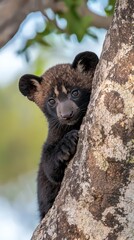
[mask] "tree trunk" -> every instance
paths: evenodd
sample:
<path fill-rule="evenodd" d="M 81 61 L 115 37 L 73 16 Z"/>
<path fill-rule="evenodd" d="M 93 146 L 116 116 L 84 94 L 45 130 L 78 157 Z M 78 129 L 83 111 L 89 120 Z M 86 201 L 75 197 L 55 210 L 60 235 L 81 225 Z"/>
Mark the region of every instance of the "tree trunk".
<path fill-rule="evenodd" d="M 134 2 L 130 0 L 117 0 L 116 7 L 112 23 L 106 37 L 101 58 L 94 77 L 92 95 L 90 104 L 80 132 L 80 137 L 76 155 L 67 168 L 60 192 L 53 206 L 33 234 L 32 240 L 95 240 L 134 240 L 134 158 L 133 154 L 134 148 L 134 130 L 133 126 L 134 120 L 134 78 L 132 78 L 132 62 L 133 58 L 132 31 L 132 18 Z"/>

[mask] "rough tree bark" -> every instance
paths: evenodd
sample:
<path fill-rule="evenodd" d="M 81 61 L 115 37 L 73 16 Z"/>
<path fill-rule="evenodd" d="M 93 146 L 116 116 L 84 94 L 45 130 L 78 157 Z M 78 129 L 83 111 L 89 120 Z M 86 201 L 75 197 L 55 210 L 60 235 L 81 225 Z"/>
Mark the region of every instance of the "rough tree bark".
<path fill-rule="evenodd" d="M 4 1 L 0 1 L 0 35 L 1 33 L 0 40 L 0 48 L 4 46 L 14 35 L 18 30 L 20 25 L 29 13 L 32 12 L 40 11 L 43 13 L 44 10 L 50 8 L 55 12 L 62 11 L 60 12 L 64 12 L 67 10 L 63 1 L 51 0 L 37 0 L 39 1 L 33 0 L 8 0 Z M 80 11 L 83 15 L 87 15 L 88 14 L 91 16 L 92 20 L 91 25 L 100 28 L 104 28 L 108 29 L 109 26 L 111 21 L 111 17 L 100 16 L 87 9 L 85 0 L 84 2 L 83 0 L 83 5 Z"/>
<path fill-rule="evenodd" d="M 132 42 L 132 18 L 134 2 L 130 0 L 117 0 L 116 7 L 112 23 L 106 37 L 100 61 L 94 78 L 92 96 L 88 111 L 80 132 L 80 138 L 76 155 L 67 168 L 64 180 L 60 191 L 53 206 L 41 223 L 37 228 L 32 236 L 32 240 L 95 240 L 133 240 L 134 238 L 134 150 L 134 79 L 132 76 L 133 47 Z"/>

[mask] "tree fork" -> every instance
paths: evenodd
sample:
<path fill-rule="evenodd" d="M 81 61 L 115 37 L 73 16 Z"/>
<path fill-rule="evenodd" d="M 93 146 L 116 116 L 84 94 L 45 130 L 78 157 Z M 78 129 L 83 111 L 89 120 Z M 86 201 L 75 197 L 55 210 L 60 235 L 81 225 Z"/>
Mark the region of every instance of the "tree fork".
<path fill-rule="evenodd" d="M 67 168 L 60 192 L 57 197 L 53 206 L 34 232 L 32 240 L 86 240 L 134 240 L 134 154 L 133 156 L 134 149 L 134 79 L 132 75 L 132 61 L 134 60 L 132 38 L 132 17 L 134 6 L 134 2 L 130 0 L 118 0 L 116 4 L 114 16 L 106 37 L 101 57 L 94 77 L 92 95 L 90 104 L 80 132 L 80 137 L 76 155 Z"/>

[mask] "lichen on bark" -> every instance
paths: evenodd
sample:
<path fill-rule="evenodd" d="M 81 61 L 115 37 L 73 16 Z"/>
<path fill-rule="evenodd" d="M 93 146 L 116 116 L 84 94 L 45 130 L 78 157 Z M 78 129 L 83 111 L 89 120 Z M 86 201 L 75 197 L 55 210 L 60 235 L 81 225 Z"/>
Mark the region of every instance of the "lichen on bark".
<path fill-rule="evenodd" d="M 111 26 L 107 34 L 99 64 L 97 67 L 93 83 L 92 95 L 90 104 L 80 132 L 80 138 L 76 155 L 67 168 L 61 188 L 53 206 L 33 234 L 32 240 L 47 240 L 51 239 L 56 240 L 120 240 L 134 240 L 134 234 L 134 167 L 133 155 L 134 151 L 134 91 L 133 62 L 132 25 L 132 10 L 134 6 L 134 2 L 129 0 L 118 0 L 116 4 L 116 8 Z"/>

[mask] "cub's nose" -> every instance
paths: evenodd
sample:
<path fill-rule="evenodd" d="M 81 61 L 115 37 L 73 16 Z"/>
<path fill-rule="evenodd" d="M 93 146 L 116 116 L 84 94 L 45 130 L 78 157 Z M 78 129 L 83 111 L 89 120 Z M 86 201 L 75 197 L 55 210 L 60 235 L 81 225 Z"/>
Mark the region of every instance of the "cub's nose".
<path fill-rule="evenodd" d="M 69 112 L 63 113 L 61 113 L 61 117 L 65 120 L 68 120 L 72 118 L 73 116 L 73 111 Z"/>

